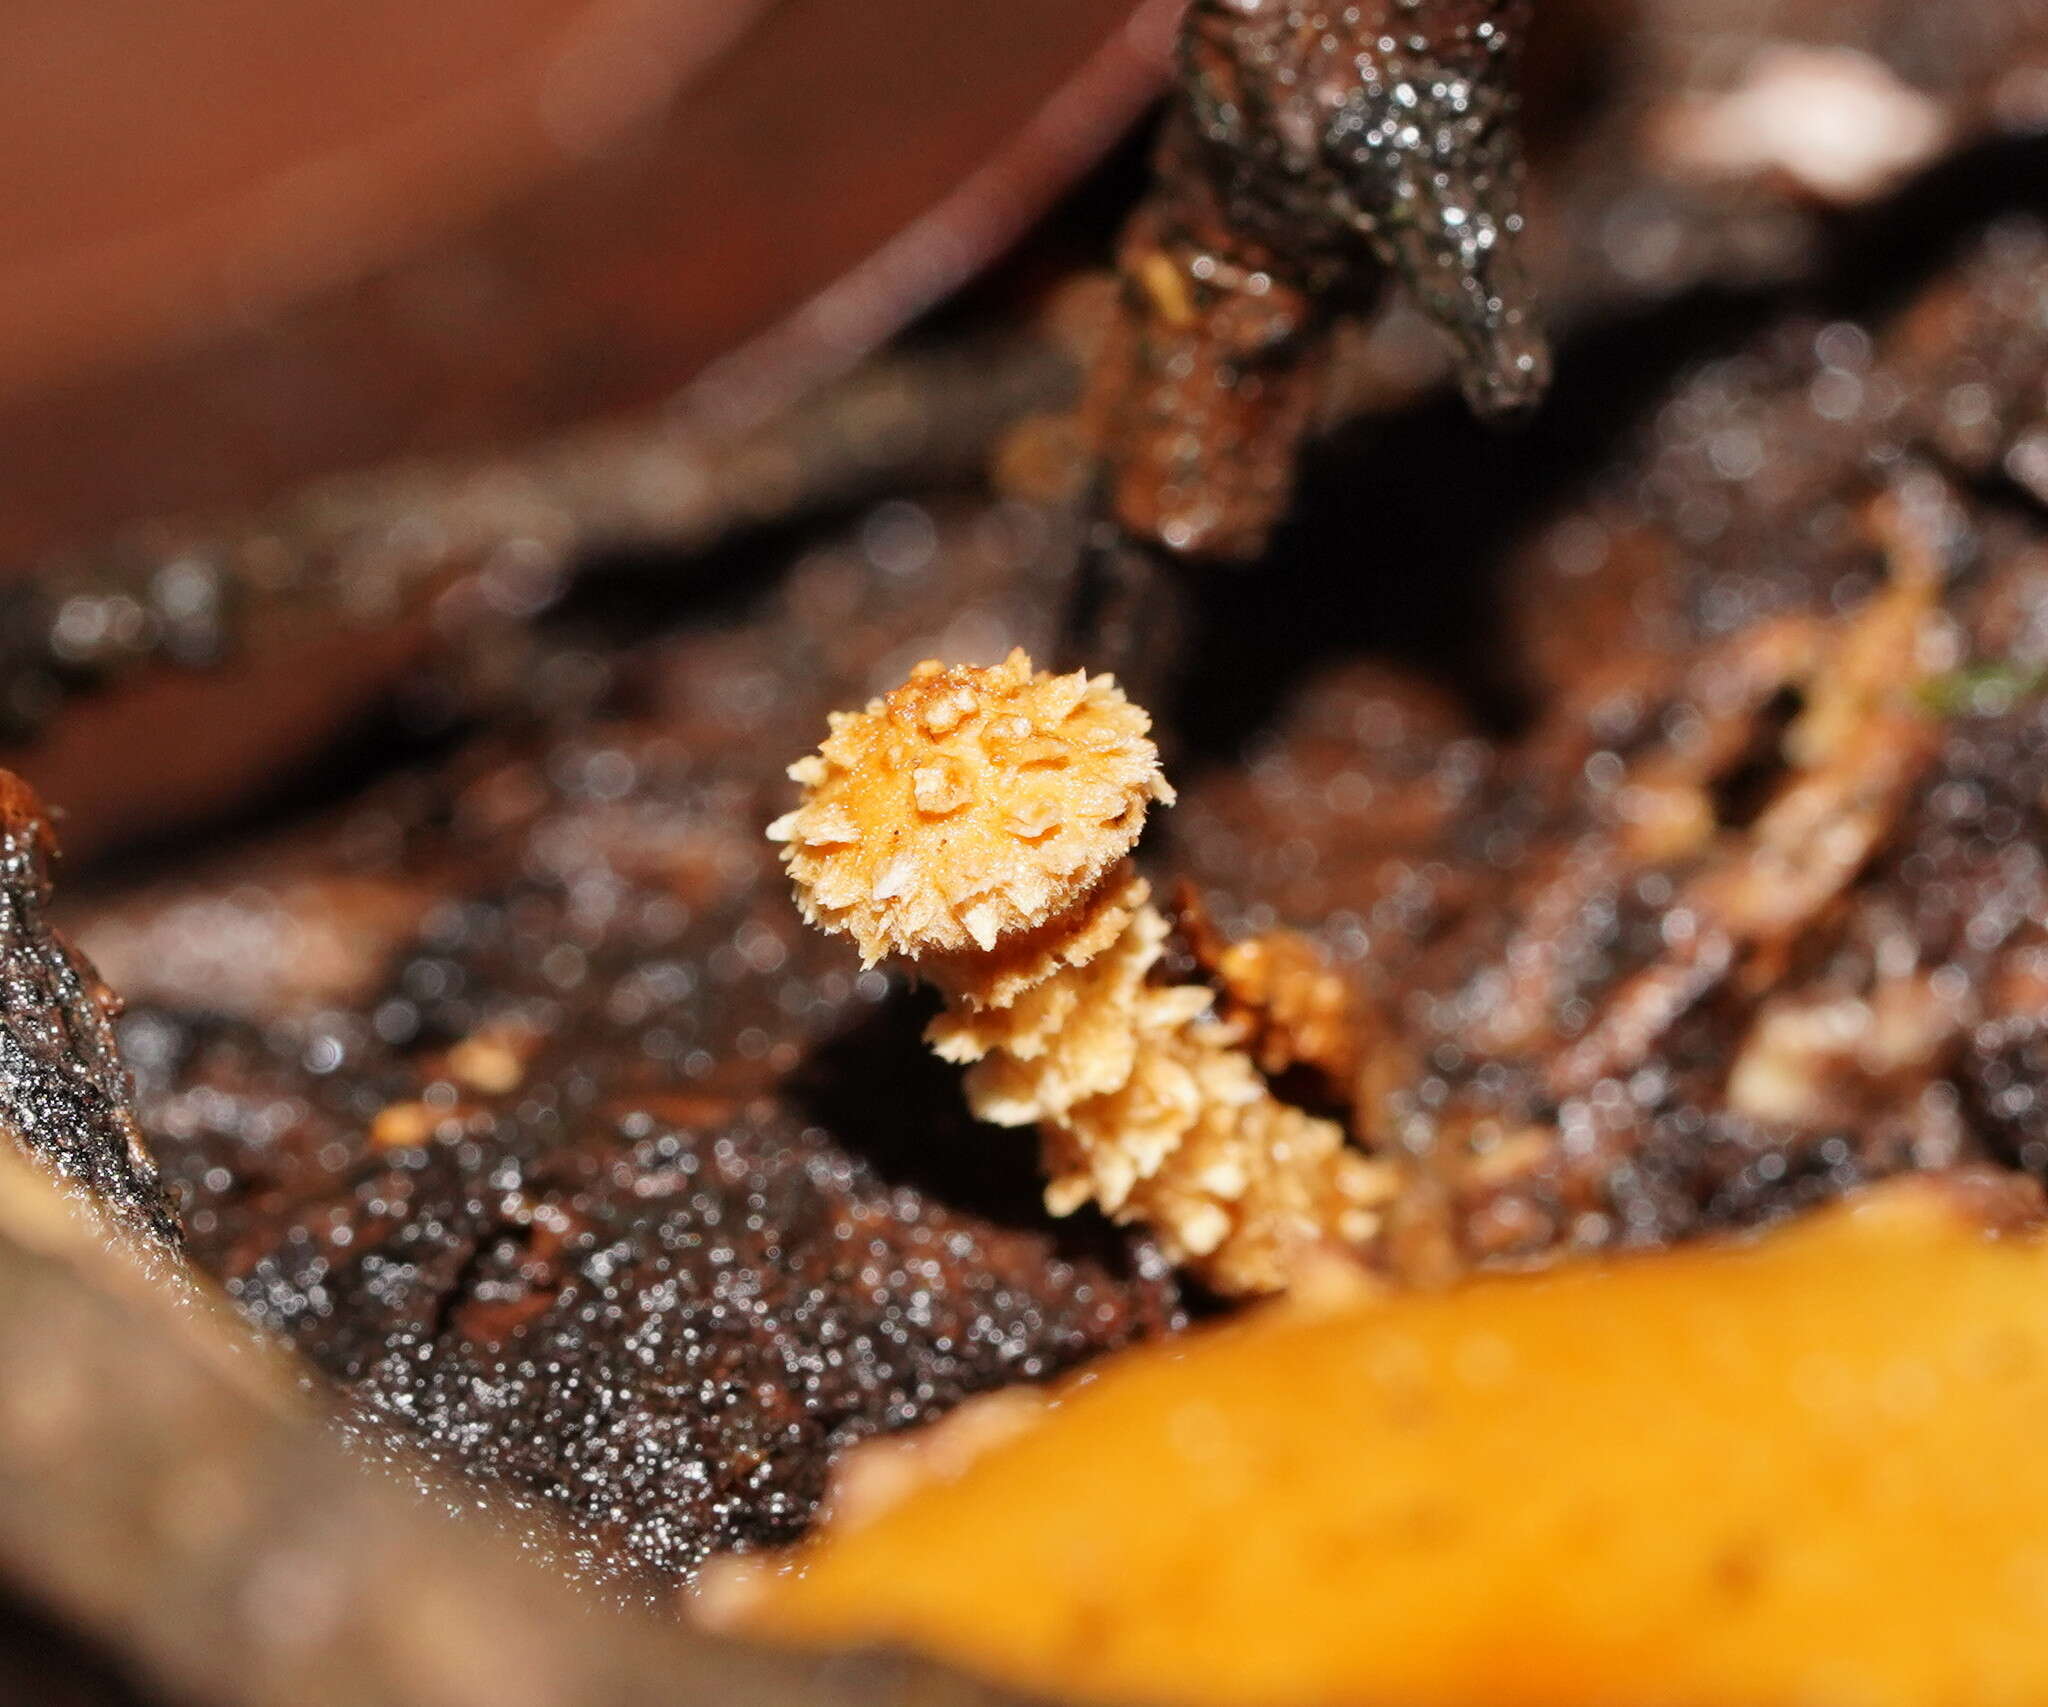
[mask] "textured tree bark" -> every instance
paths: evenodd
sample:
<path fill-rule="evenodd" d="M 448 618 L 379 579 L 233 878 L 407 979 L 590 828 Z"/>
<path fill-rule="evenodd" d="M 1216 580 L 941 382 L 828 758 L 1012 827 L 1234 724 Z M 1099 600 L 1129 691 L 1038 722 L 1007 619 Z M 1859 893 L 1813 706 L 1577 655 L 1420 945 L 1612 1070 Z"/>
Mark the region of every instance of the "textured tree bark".
<path fill-rule="evenodd" d="M 749 431 L 683 423 L 659 409 L 616 418 L 486 456 L 390 465 L 313 482 L 246 508 L 153 518 L 85 550 L 39 560 L 22 580 L 0 586 L 0 753 L 66 809 L 65 844 L 80 855 L 221 811 L 332 737 L 426 655 L 472 699 L 513 678 L 530 618 L 568 586 L 580 561 L 599 555 L 705 553 L 729 535 L 905 486 L 978 474 L 998 436 L 1023 413 L 1066 405 L 1076 382 L 1070 365 L 1037 338 L 997 337 L 874 361 Z"/>
<path fill-rule="evenodd" d="M 549 1537 L 506 1512 L 462 1524 L 444 1514 L 478 1508 L 478 1495 L 441 1485 L 371 1418 L 326 1415 L 305 1368 L 243 1325 L 182 1264 L 178 1221 L 130 1109 L 128 1078 L 107 1023 L 117 1000 L 44 919 L 54 841 L 27 785 L 0 771 L 0 1128 L 12 1142 L 0 1144 L 0 1611 L 25 1607 L 40 1700 L 68 1655 L 32 1614 L 82 1637 L 83 1701 L 105 1690 L 105 1661 L 171 1700 L 209 1707 L 442 1707 L 626 1707 L 639 1702 L 971 1703 L 988 1697 L 905 1663 L 827 1664 L 731 1648 L 672 1623 L 598 1609 L 547 1568 Z"/>
<path fill-rule="evenodd" d="M 612 1707 L 812 1703 L 819 1707 L 994 1707 L 1001 1697 L 913 1661 L 789 1656 L 724 1643 L 673 1624 L 596 1607 L 550 1574 L 531 1546 L 523 1558 L 496 1525 L 454 1521 L 353 1460 L 287 1360 L 202 1297 L 165 1288 L 132 1251 L 104 1238 L 89 1213 L 17 1157 L 0 1152 L 0 1575 L 20 1599 L 76 1630 L 162 1699 L 215 1707 Z"/>
<path fill-rule="evenodd" d="M 95 1203 L 118 1234 L 155 1260 L 169 1259 L 182 1243 L 176 1214 L 145 1145 L 131 1104 L 129 1081 L 109 1025 L 119 1003 L 90 966 L 45 920 L 56 844 L 43 808 L 27 784 L 0 770 L 0 1127 L 16 1148 Z"/>

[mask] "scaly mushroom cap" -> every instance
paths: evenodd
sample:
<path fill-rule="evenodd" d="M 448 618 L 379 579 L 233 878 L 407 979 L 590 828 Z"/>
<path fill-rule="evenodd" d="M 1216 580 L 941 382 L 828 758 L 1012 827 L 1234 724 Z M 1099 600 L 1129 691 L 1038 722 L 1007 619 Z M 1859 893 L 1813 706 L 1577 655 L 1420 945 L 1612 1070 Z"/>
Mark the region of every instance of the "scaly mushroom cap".
<path fill-rule="evenodd" d="M 829 739 L 788 771 L 806 789 L 802 805 L 770 826 L 809 922 L 852 935 L 868 965 L 892 953 L 911 958 L 993 947 L 1011 933 L 1031 930 L 1083 899 L 1137 840 L 1148 800 L 1171 802 L 1144 711 L 1130 703 L 1109 676 L 1035 674 L 1024 652 L 1016 650 L 998 666 L 945 668 L 934 660 L 918 664 L 905 684 L 857 713 L 833 713 Z"/>

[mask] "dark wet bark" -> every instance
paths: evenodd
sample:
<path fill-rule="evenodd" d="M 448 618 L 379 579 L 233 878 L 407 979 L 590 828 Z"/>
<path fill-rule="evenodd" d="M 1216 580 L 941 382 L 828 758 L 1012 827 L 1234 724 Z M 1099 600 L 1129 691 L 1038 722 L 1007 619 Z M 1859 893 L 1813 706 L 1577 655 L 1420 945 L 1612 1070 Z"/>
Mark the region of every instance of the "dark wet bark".
<path fill-rule="evenodd" d="M 119 1004 L 88 963 L 47 922 L 55 841 L 40 804 L 20 779 L 0 771 L 0 1127 L 21 1151 L 101 1206 L 118 1229 L 160 1255 L 177 1251 L 181 1239 L 177 1218 L 135 1119 L 129 1079 L 110 1029 Z"/>

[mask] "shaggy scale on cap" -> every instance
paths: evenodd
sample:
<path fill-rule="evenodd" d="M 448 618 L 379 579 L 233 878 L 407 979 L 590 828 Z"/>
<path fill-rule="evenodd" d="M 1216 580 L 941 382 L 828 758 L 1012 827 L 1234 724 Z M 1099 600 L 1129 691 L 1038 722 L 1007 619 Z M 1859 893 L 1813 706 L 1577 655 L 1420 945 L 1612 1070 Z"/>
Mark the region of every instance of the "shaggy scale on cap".
<path fill-rule="evenodd" d="M 921 663 L 902 686 L 856 713 L 833 714 L 829 739 L 788 773 L 806 789 L 804 804 L 772 825 L 807 921 L 852 936 L 869 966 L 891 953 L 908 958 L 993 949 L 1000 940 L 1043 924 L 1087 895 L 1136 842 L 1148 802 L 1174 798 L 1161 774 L 1147 714 L 1129 702 L 1108 676 L 1037 674 L 1019 649 L 999 665 L 983 668 Z"/>

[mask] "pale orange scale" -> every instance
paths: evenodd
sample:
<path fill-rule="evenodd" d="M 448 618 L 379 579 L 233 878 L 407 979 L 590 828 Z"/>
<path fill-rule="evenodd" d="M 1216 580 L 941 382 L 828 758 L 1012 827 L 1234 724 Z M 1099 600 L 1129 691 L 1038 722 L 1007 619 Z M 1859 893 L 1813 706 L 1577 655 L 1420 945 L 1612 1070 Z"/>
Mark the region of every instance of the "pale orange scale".
<path fill-rule="evenodd" d="M 800 892 L 823 904 L 818 923 L 853 933 L 867 951 L 878 945 L 903 955 L 991 946 L 998 933 L 1034 925 L 1082 896 L 1135 841 L 1147 799 L 1164 793 L 1146 717 L 1103 678 L 1035 676 L 1021 651 L 987 670 L 920 664 L 905 685 L 856 714 L 835 713 L 822 753 L 791 768 L 808 791 L 806 809 L 774 826 L 790 869 Z"/>

